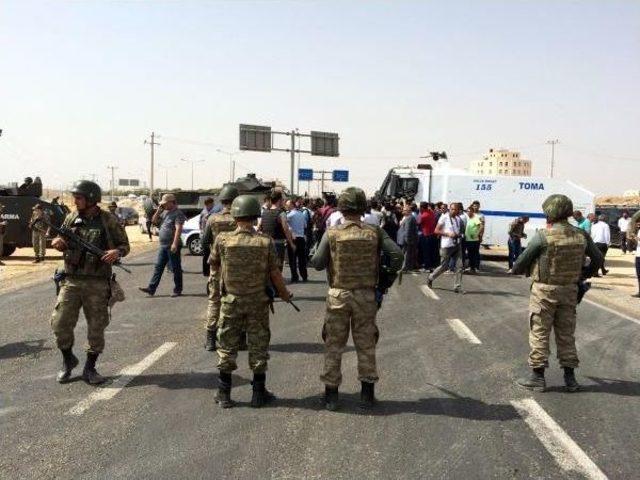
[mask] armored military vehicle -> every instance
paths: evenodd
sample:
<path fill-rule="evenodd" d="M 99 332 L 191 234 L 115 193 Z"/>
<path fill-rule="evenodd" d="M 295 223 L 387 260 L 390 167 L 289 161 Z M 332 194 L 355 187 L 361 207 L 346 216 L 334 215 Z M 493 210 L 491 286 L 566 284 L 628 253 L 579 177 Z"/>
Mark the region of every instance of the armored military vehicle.
<path fill-rule="evenodd" d="M 0 216 L 6 223 L 4 238 L 3 256 L 10 256 L 17 248 L 32 247 L 31 232 L 28 226 L 35 205 L 39 203 L 50 217 L 53 224 L 60 225 L 69 211 L 66 206 L 60 204 L 55 200 L 49 203 L 41 198 L 43 191 L 41 179 L 37 177 L 33 178 L 27 177 L 21 185 L 0 186 L 0 204 L 4 205 L 4 210 Z"/>

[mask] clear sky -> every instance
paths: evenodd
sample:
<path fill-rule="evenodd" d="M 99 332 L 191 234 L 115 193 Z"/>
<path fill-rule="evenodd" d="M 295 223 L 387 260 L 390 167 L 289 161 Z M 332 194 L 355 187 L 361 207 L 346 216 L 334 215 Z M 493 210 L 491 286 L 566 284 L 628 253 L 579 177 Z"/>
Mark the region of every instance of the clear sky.
<path fill-rule="evenodd" d="M 156 162 L 168 167 L 169 185 L 190 188 L 190 166 L 179 159 L 205 160 L 195 166 L 195 187 L 218 186 L 229 177 L 228 158 L 215 149 L 238 150 L 238 123 L 269 125 L 278 130 L 333 130 L 341 135 L 341 158 L 301 157 L 302 167 L 350 169 L 352 183 L 375 191 L 390 166 L 418 163 L 418 157 L 431 150 L 446 150 L 455 166 L 463 167 L 493 146 L 517 149 L 534 162 L 533 175 L 548 175 L 551 148 L 544 142 L 557 137 L 557 176 L 571 179 L 602 195 L 640 187 L 640 1 L 539 1 L 328 2 L 243 1 L 45 2 L 0 0 L 0 129 L 0 184 L 40 174 L 46 184 L 58 186 L 95 174 L 106 187 L 110 165 L 117 166 L 116 177 L 148 179 L 149 149 L 143 143 L 153 129 L 160 136 Z M 237 157 L 239 175 L 253 170 L 261 177 L 288 179 L 288 153 L 243 153 Z M 165 169 L 158 168 L 155 185 L 165 186 Z"/>

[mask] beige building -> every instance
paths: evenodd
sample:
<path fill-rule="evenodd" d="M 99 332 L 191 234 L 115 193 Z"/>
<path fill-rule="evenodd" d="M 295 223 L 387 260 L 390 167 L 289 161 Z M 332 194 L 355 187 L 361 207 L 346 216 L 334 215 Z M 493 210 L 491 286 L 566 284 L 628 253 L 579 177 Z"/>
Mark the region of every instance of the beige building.
<path fill-rule="evenodd" d="M 469 171 L 475 174 L 482 175 L 495 175 L 518 176 L 531 176 L 531 161 L 522 158 L 520 152 L 516 152 L 504 149 L 497 149 L 499 150 L 490 149 L 489 154 L 484 156 L 481 160 L 477 160 L 470 162 Z"/>

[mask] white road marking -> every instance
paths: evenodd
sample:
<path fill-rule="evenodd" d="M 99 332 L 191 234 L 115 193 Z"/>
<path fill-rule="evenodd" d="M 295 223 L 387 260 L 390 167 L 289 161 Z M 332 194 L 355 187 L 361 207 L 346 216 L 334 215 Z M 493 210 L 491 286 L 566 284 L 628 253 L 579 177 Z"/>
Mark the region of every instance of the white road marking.
<path fill-rule="evenodd" d="M 510 401 L 543 445 L 554 458 L 558 464 L 563 470 L 576 472 L 590 479 L 607 480 L 606 476 L 599 468 L 586 454 L 536 401 L 531 398 Z"/>
<path fill-rule="evenodd" d="M 482 343 L 472 331 L 459 319 L 446 319 L 447 322 L 456 335 L 460 338 L 469 342 L 473 344 L 480 344 Z"/>
<path fill-rule="evenodd" d="M 425 295 L 435 300 L 440 300 L 440 297 L 430 288 L 426 285 L 421 285 L 420 288 L 424 295 Z"/>
<path fill-rule="evenodd" d="M 618 316 L 622 318 L 630 321 L 640 325 L 640 320 L 619 312 L 613 309 L 600 304 L 594 301 L 585 298 L 583 301 L 599 308 L 607 312 Z"/>
<path fill-rule="evenodd" d="M 120 371 L 117 378 L 109 385 L 103 388 L 99 388 L 77 404 L 66 413 L 69 415 L 81 415 L 93 405 L 98 402 L 108 400 L 112 398 L 116 395 L 137 376 L 148 368 L 165 354 L 178 344 L 175 342 L 166 342 L 138 363 L 126 367 Z"/>

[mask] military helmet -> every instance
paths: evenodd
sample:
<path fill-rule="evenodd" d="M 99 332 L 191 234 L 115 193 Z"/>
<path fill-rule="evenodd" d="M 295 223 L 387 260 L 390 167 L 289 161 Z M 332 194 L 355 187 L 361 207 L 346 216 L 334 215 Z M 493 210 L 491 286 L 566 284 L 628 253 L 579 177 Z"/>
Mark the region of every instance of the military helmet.
<path fill-rule="evenodd" d="M 367 201 L 365 193 L 362 189 L 355 187 L 349 187 L 342 192 L 338 200 L 338 210 L 342 212 L 357 213 L 363 214 L 365 212 L 367 205 Z"/>
<path fill-rule="evenodd" d="M 554 222 L 566 219 L 573 215 L 573 204 L 570 198 L 562 194 L 553 194 L 544 201 L 542 205 L 543 211 L 549 221 Z"/>
<path fill-rule="evenodd" d="M 234 199 L 231 208 L 231 214 L 233 218 L 256 218 L 261 216 L 261 207 L 257 197 L 250 195 L 240 195 Z"/>
<path fill-rule="evenodd" d="M 231 185 L 224 185 L 219 194 L 218 198 L 220 202 L 232 202 L 239 195 L 239 191 L 235 186 Z"/>
<path fill-rule="evenodd" d="M 118 208 L 117 203 L 114 201 L 113 201 L 107 206 L 110 208 Z"/>
<path fill-rule="evenodd" d="M 85 197 L 88 202 L 97 203 L 101 202 L 101 189 L 99 185 L 94 182 L 86 180 L 83 180 L 76 183 L 71 191 L 72 194 L 77 195 L 81 195 Z"/>

